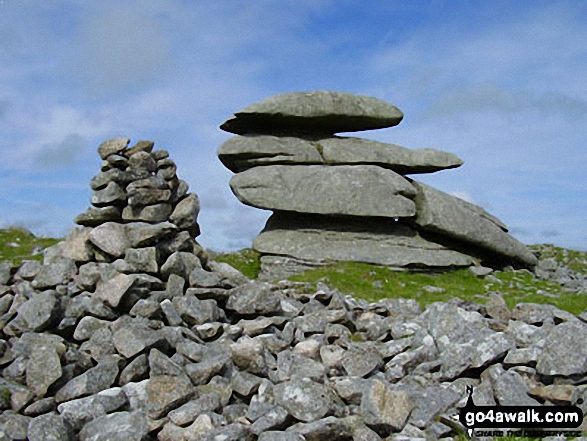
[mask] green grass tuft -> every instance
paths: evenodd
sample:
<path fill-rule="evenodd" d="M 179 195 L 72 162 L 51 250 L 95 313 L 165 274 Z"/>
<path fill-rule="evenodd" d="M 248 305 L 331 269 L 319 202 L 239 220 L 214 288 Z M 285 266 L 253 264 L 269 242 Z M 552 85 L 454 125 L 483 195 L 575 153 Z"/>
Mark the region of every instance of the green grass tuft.
<path fill-rule="evenodd" d="M 227 263 L 238 270 L 250 279 L 255 279 L 258 277 L 260 270 L 260 254 L 249 248 L 247 248 L 231 253 L 221 253 L 214 256 L 213 259 L 219 262 Z"/>
<path fill-rule="evenodd" d="M 24 228 L 18 227 L 9 227 L 4 229 L 0 229 L 0 260 L 9 260 L 15 265 L 19 264 L 24 260 L 35 260 L 42 261 L 43 257 L 42 253 L 37 254 L 33 254 L 34 248 L 38 246 L 44 249 L 61 241 L 60 239 L 36 237 L 31 232 Z"/>
<path fill-rule="evenodd" d="M 489 292 L 500 292 L 510 308 L 522 302 L 551 304 L 574 314 L 580 314 L 587 309 L 587 296 L 583 293 L 568 292 L 560 285 L 550 281 L 538 279 L 526 270 L 504 272 L 498 271 L 487 277 L 481 278 L 474 275 L 467 269 L 444 272 L 419 272 L 395 271 L 388 268 L 364 263 L 346 262 L 338 262 L 331 265 L 307 271 L 302 274 L 290 277 L 289 281 L 308 282 L 315 286 L 317 282 L 321 281 L 345 294 L 373 302 L 386 298 L 411 298 L 416 300 L 424 307 L 436 301 L 446 301 L 456 297 L 482 304 L 487 303 Z M 260 269 L 259 254 L 250 249 L 245 249 L 234 253 L 223 254 L 215 259 L 230 264 L 251 278 L 257 278 Z M 553 258 L 561 263 L 574 265 L 575 271 L 587 274 L 585 266 L 587 254 L 557 247 L 540 245 L 533 248 L 542 250 L 542 258 Z"/>

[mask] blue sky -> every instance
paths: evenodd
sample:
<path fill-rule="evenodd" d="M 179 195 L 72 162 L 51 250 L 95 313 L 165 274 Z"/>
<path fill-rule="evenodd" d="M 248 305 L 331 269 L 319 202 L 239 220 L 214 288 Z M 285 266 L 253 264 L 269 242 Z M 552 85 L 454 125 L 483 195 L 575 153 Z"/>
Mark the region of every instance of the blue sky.
<path fill-rule="evenodd" d="M 508 224 L 514 236 L 526 243 L 554 243 L 574 249 L 587 249 L 587 149 L 587 2 L 581 1 L 371 0 L 367 2 L 337 0 L 0 0 L 0 226 L 23 224 L 37 234 L 62 236 L 73 226 L 72 219 L 89 205 L 91 177 L 98 171 L 100 161 L 95 149 L 103 140 L 119 136 L 153 140 L 159 148 L 167 149 L 178 165 L 178 173 L 201 199 L 201 244 L 221 251 L 247 247 L 270 213 L 239 204 L 227 185 L 232 174 L 216 158 L 216 150 L 229 136 L 217 127 L 236 110 L 277 93 L 311 90 L 337 90 L 379 97 L 399 107 L 406 117 L 398 127 L 353 135 L 415 148 L 437 148 L 457 154 L 466 162 L 463 167 L 418 178 L 443 190 L 479 204 Z"/>

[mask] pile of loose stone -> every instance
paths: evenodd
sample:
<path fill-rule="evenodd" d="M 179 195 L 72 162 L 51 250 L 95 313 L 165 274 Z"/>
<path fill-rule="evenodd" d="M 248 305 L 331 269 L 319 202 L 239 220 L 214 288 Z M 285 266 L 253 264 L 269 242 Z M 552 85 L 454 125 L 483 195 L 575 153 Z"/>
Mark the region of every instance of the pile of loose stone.
<path fill-rule="evenodd" d="M 520 304 L 511 312 L 498 294 L 485 306 L 457 300 L 434 304 L 422 311 L 415 300 L 388 299 L 373 303 L 357 300 L 322 285 L 312 290 L 309 285 L 283 281 L 274 284 L 249 280 L 232 267 L 208 259 L 195 240 L 197 230 L 197 200 L 175 176 L 175 168 L 164 151 L 151 151 L 153 143 L 140 143 L 128 150 L 126 138 L 102 144 L 103 170 L 92 182 L 94 206 L 77 220 L 88 227 L 73 231 L 65 241 L 44 251 L 44 262 L 27 261 L 16 267 L 0 263 L 0 440 L 50 440 L 273 441 L 451 439 L 460 429 L 452 418 L 466 402 L 466 386 L 473 386 L 476 405 L 578 404 L 587 412 L 587 317 L 578 317 L 549 305 Z M 169 218 L 158 214 L 158 204 Z"/>
<path fill-rule="evenodd" d="M 277 95 L 243 109 L 221 126 L 223 130 L 241 135 L 228 140 L 219 149 L 219 158 L 227 168 L 237 173 L 230 181 L 231 189 L 241 202 L 259 208 L 272 210 L 273 214 L 252 245 L 261 254 L 262 270 L 267 278 L 284 277 L 330 261 L 358 261 L 394 267 L 443 269 L 482 264 L 494 267 L 512 266 L 530 268 L 536 264 L 536 259 L 530 250 L 507 233 L 507 228 L 502 222 L 479 207 L 405 176 L 460 167 L 463 162 L 453 154 L 431 149 L 414 150 L 366 139 L 334 136 L 335 133 L 360 131 L 396 126 L 404 117 L 399 109 L 378 99 L 345 93 L 320 91 Z"/>

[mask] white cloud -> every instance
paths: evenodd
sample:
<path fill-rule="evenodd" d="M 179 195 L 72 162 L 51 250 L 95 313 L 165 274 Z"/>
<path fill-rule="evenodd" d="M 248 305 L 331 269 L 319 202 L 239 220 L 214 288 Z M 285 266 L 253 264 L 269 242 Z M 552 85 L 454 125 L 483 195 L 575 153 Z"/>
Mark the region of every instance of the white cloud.
<path fill-rule="evenodd" d="M 17 146 L 9 143 L 7 134 L 0 135 L 6 137 L 0 145 L 0 151 L 4 158 L 0 168 L 7 170 L 34 170 L 39 167 L 44 168 L 64 167 L 73 164 L 82 155 L 88 152 L 89 142 L 94 140 L 97 136 L 111 132 L 111 122 L 98 115 L 83 111 L 70 106 L 57 105 L 39 112 L 35 107 L 31 108 L 21 102 L 9 116 L 9 122 L 14 122 L 8 132 L 13 142 L 18 142 Z"/>
<path fill-rule="evenodd" d="M 448 119 L 453 118 L 457 115 L 468 114 L 479 112 L 493 112 L 507 114 L 526 112 L 535 112 L 536 117 L 544 119 L 559 115 L 573 123 L 580 123 L 582 119 L 587 119 L 587 100 L 576 98 L 561 92 L 547 92 L 540 94 L 521 89 L 508 91 L 494 83 L 488 81 L 464 87 L 456 87 L 440 94 L 432 104 L 422 113 L 421 117 L 433 119 Z"/>
<path fill-rule="evenodd" d="M 90 4 L 77 28 L 79 41 L 72 52 L 72 65 L 77 73 L 82 75 L 91 91 L 108 96 L 141 89 L 150 84 L 166 73 L 172 67 L 171 44 L 169 33 L 162 20 L 157 19 L 156 14 L 158 10 L 147 6 L 154 6 L 153 2 L 140 3 L 135 1 L 127 2 L 116 2 L 108 0 Z"/>

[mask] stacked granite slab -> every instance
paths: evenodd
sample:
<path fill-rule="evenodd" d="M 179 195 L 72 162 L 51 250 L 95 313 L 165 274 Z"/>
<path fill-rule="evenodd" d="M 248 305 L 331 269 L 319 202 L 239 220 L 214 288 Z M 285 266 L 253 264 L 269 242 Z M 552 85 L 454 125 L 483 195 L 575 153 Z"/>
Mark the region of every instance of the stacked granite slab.
<path fill-rule="evenodd" d="M 459 167 L 463 162 L 453 154 L 432 149 L 413 150 L 395 145 L 360 138 L 335 136 L 336 134 L 397 126 L 404 116 L 395 106 L 374 98 L 338 92 L 318 91 L 277 95 L 243 109 L 220 126 L 223 130 L 240 135 L 227 140 L 220 148 L 218 154 L 224 165 L 236 174 L 230 181 L 231 189 L 240 201 L 250 206 L 274 211 L 264 229 L 253 243 L 253 248 L 262 254 L 261 260 L 264 273 L 269 277 L 283 276 L 331 261 L 356 261 L 403 268 L 439 268 L 462 267 L 478 264 L 496 266 L 533 267 L 537 259 L 525 246 L 509 235 L 505 224 L 481 208 L 410 178 L 405 175 L 434 172 Z"/>

